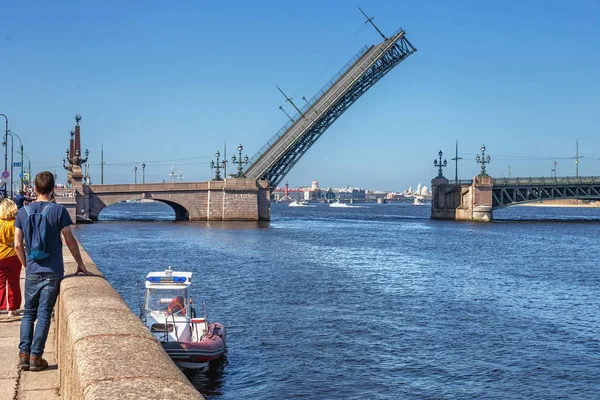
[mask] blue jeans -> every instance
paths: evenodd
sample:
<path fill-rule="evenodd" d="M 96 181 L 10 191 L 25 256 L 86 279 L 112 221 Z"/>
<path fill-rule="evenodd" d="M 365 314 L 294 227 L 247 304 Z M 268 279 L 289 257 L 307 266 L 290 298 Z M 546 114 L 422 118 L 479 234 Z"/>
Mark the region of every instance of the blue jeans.
<path fill-rule="evenodd" d="M 57 299 L 59 293 L 62 276 L 58 274 L 48 273 L 41 273 L 39 274 L 27 274 L 24 287 L 25 295 L 25 303 L 24 312 L 20 328 L 20 341 L 19 348 L 21 352 L 39 356 L 43 354 L 49 330 L 52 311 Z M 37 318 L 37 323 L 34 330 L 34 324 Z"/>

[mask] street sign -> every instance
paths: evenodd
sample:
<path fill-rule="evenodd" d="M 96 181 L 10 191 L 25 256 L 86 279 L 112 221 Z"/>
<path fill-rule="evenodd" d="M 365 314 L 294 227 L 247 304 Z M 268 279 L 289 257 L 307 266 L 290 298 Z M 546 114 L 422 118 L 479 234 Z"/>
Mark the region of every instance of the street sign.
<path fill-rule="evenodd" d="M 8 170 L 4 170 L 1 175 L 2 178 L 5 179 L 11 178 L 10 177 L 10 172 Z"/>
<path fill-rule="evenodd" d="M 29 173 L 25 173 L 24 175 L 23 173 L 23 179 L 27 181 L 29 181 L 30 177 L 30 174 Z"/>
<path fill-rule="evenodd" d="M 14 162 L 13 165 L 13 167 L 21 167 L 21 162 Z"/>

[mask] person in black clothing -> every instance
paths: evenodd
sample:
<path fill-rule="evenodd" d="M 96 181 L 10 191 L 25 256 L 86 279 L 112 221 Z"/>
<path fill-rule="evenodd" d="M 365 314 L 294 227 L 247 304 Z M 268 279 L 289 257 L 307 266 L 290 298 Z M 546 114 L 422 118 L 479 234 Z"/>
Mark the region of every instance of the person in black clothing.
<path fill-rule="evenodd" d="M 16 204 L 18 209 L 21 209 L 27 200 L 27 199 L 24 194 L 24 191 L 20 190 L 17 195 L 16 197 L 15 195 L 14 201 Z"/>

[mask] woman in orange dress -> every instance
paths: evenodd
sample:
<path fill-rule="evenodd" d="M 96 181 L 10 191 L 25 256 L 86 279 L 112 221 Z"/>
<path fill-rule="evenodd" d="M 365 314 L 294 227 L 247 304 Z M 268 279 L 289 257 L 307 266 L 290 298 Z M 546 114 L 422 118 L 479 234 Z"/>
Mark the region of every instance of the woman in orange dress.
<path fill-rule="evenodd" d="M 14 224 L 16 215 L 18 210 L 17 206 L 13 200 L 7 198 L 0 200 L 0 307 L 3 309 L 8 309 L 8 316 L 16 316 L 20 315 L 17 310 L 20 308 L 22 299 L 20 285 L 20 281 L 21 263 L 18 258 L 14 249 L 14 237 L 15 229 Z"/>

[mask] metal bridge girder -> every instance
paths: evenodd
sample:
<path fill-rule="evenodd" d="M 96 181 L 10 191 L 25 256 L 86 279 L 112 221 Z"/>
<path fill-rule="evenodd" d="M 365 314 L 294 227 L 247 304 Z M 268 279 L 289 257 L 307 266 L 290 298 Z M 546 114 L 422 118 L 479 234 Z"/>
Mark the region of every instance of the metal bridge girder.
<path fill-rule="evenodd" d="M 279 154 L 272 156 L 273 160 L 267 162 L 269 166 L 265 169 L 257 165 L 264 165 L 262 158 L 291 132 L 298 128 L 298 124 L 306 121 L 299 120 L 292 124 L 284 134 L 258 157 L 253 157 L 257 160 L 246 169 L 245 176 L 268 180 L 272 189 L 278 185 L 297 162 L 335 121 L 370 88 L 398 64 L 416 51 L 416 50 L 404 36 L 404 32 L 402 31 L 392 39 L 388 39 L 357 60 L 354 65 L 331 86 L 331 90 L 337 89 L 336 85 L 344 79 L 349 79 L 355 72 L 354 67 L 365 61 L 362 57 L 371 57 L 371 51 L 375 52 L 379 51 L 379 47 L 391 45 L 387 40 L 396 40 L 393 44 L 378 57 L 367 69 L 362 72 L 337 100 L 323 109 L 316 110 L 316 107 L 321 99 L 332 94 L 328 89 L 314 104 L 314 111 L 312 106 L 299 118 L 312 118 L 313 114 L 317 116 L 299 136 Z"/>
<path fill-rule="evenodd" d="M 600 180 L 596 177 L 588 177 L 584 178 L 580 178 L 576 181 L 569 179 L 556 179 L 530 178 L 526 180 L 516 178 L 513 181 L 513 185 L 507 184 L 506 180 L 499 180 L 498 185 L 494 184 L 492 191 L 493 208 L 495 209 L 504 207 L 515 204 L 535 201 L 557 199 L 593 199 L 600 200 Z"/>

